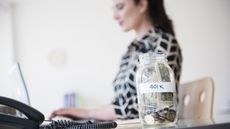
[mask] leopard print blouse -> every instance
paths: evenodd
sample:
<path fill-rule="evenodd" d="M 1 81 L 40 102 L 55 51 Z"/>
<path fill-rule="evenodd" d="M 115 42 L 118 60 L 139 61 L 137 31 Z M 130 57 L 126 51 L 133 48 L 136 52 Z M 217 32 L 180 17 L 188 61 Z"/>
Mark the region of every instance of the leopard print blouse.
<path fill-rule="evenodd" d="M 155 52 L 163 52 L 167 54 L 168 63 L 173 70 L 175 75 L 176 84 L 178 87 L 181 72 L 182 56 L 180 47 L 175 38 L 175 37 L 168 33 L 165 33 L 161 30 L 156 28 L 151 30 L 140 40 L 134 40 L 129 46 L 127 51 L 124 55 L 121 60 L 119 72 L 117 74 L 113 82 L 114 89 L 115 93 L 115 96 L 113 101 L 112 104 L 114 108 L 116 115 L 118 119 L 131 119 L 138 118 L 137 98 L 137 94 L 135 80 L 135 75 L 139 66 L 138 57 L 140 53 L 145 53 L 150 51 Z"/>

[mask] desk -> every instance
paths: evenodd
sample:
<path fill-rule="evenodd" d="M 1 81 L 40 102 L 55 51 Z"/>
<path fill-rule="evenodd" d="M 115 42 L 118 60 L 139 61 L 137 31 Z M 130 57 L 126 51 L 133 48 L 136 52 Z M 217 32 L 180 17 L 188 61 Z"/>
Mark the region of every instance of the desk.
<path fill-rule="evenodd" d="M 154 127 L 150 128 L 145 128 L 148 129 L 181 129 L 230 129 L 230 116 L 226 116 L 219 120 L 212 121 L 208 120 L 209 121 L 195 120 L 178 120 L 177 124 L 175 126 L 171 127 L 163 127 L 159 128 Z M 137 119 L 133 119 L 135 120 L 127 120 L 123 121 L 119 120 L 116 121 L 118 125 L 116 129 L 146 129 L 142 127 L 139 120 Z"/>

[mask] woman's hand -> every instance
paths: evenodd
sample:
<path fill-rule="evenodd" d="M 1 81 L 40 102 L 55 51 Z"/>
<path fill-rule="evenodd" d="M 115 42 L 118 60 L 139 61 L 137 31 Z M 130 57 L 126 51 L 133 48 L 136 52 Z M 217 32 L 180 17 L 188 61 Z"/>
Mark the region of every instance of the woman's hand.
<path fill-rule="evenodd" d="M 65 117 L 76 120 L 77 119 L 90 119 L 89 113 L 90 115 L 90 110 L 84 109 L 67 108 L 66 108 L 63 108 L 53 111 L 49 118 L 49 119 L 53 119 L 53 118 L 58 116 Z"/>

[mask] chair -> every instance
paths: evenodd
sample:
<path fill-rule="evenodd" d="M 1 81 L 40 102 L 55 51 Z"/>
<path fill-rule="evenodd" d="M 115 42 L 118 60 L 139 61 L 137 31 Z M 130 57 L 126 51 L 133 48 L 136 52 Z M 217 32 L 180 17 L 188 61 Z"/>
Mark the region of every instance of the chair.
<path fill-rule="evenodd" d="M 179 90 L 179 119 L 195 120 L 200 121 L 207 121 L 212 122 L 213 120 L 213 116 L 212 118 L 213 112 L 213 108 L 214 88 L 214 83 L 213 79 L 209 77 L 205 77 L 191 82 L 180 85 Z"/>

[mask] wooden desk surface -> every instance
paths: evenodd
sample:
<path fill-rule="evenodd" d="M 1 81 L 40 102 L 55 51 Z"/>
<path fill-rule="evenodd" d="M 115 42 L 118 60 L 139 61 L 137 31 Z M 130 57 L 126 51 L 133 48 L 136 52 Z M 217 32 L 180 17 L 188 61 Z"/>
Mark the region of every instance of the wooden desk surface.
<path fill-rule="evenodd" d="M 146 128 L 147 129 L 180 129 L 230 129 L 230 117 L 225 117 L 227 118 L 223 118 L 222 121 L 214 122 L 215 121 L 205 120 L 179 120 L 175 126 L 169 127 L 160 127 L 162 128 L 153 127 L 149 128 L 151 127 Z M 141 126 L 139 119 L 134 119 L 132 120 L 118 120 L 116 121 L 118 125 L 116 129 L 145 129 L 145 128 Z"/>

